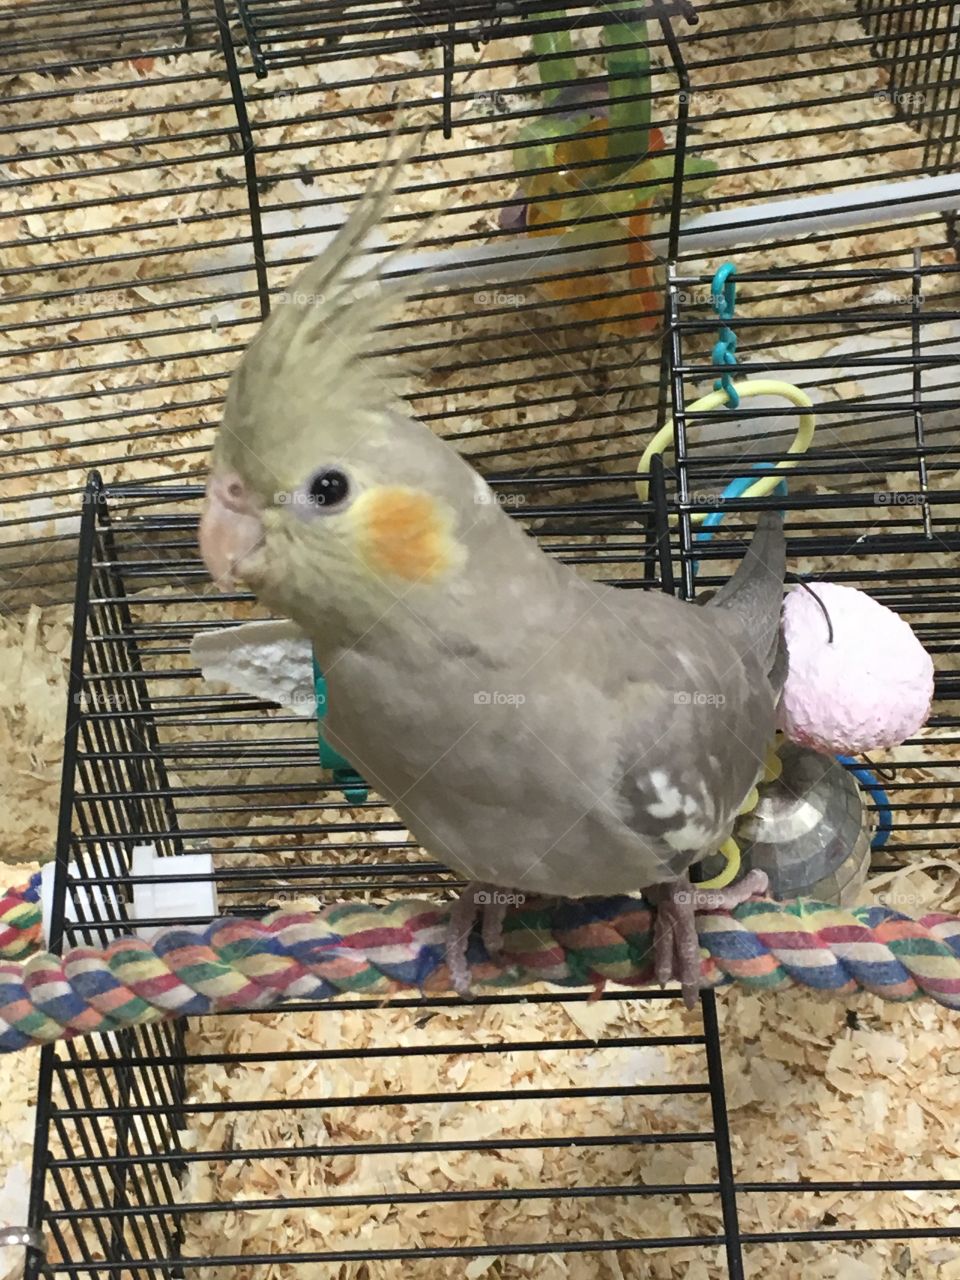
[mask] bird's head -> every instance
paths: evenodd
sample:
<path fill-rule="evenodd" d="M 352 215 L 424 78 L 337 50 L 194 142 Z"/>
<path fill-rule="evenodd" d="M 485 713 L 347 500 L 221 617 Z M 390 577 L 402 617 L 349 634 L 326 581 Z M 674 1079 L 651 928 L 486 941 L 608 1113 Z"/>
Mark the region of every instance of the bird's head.
<path fill-rule="evenodd" d="M 319 392 L 308 427 L 292 402 L 281 394 L 255 423 L 246 417 L 252 403 L 244 404 L 239 424 L 229 404 L 213 456 L 200 532 L 201 551 L 213 579 L 226 590 L 239 583 L 253 591 L 263 603 L 307 627 L 325 613 L 340 615 L 354 632 L 368 625 L 402 596 L 422 601 L 425 596 L 455 591 L 466 564 L 476 525 L 493 514 L 482 508 L 484 483 L 425 427 L 397 414 L 384 413 L 375 421 L 345 423 Z"/>
<path fill-rule="evenodd" d="M 433 594 L 457 594 L 470 549 L 494 521 L 510 522 L 491 499 L 490 489 L 459 455 L 423 425 L 398 412 L 390 363 L 370 356 L 371 342 L 401 290 L 360 278 L 349 269 L 390 193 L 390 180 L 365 195 L 328 250 L 309 266 L 276 307 L 244 354 L 231 380 L 213 456 L 200 532 L 201 551 L 212 577 L 223 589 L 242 583 L 272 609 L 308 626 L 330 613 L 355 634 L 402 597 L 416 603 Z"/>

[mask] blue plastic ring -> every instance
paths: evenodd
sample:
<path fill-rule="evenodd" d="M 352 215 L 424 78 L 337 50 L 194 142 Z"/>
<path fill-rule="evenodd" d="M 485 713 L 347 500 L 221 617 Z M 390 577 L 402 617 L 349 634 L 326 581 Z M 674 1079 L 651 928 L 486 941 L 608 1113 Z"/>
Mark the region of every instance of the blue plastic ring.
<path fill-rule="evenodd" d="M 878 826 L 871 843 L 871 850 L 878 850 L 886 844 L 892 831 L 892 811 L 888 795 L 872 771 L 857 763 L 853 757 L 838 755 L 837 761 L 848 767 L 853 776 L 869 791 L 877 806 L 878 818 Z"/>

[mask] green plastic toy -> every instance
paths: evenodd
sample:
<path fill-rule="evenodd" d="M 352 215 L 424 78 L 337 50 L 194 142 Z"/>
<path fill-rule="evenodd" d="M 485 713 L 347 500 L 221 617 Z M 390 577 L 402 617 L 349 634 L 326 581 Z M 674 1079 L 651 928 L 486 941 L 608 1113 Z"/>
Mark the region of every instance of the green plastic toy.
<path fill-rule="evenodd" d="M 361 804 L 367 800 L 369 792 L 364 781 L 349 762 L 331 747 L 324 738 L 322 730 L 327 707 L 327 683 L 314 655 L 313 666 L 318 732 L 318 742 L 320 762 L 323 768 L 331 770 L 334 782 L 342 791 L 348 803 Z"/>

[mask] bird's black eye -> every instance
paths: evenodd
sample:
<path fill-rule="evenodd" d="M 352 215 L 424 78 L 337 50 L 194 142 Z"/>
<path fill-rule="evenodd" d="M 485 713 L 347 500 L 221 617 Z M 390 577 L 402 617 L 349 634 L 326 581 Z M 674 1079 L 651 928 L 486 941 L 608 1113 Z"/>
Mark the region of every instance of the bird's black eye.
<path fill-rule="evenodd" d="M 307 484 L 307 494 L 312 505 L 324 509 L 330 509 L 343 503 L 348 496 L 350 487 L 348 477 L 343 471 L 336 468 L 326 468 L 317 472 Z"/>

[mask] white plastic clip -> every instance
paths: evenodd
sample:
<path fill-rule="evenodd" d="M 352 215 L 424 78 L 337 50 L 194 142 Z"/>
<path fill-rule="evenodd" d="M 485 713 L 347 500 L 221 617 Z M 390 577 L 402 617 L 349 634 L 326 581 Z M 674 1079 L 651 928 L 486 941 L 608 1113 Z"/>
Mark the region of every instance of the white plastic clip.
<path fill-rule="evenodd" d="M 27 1227 L 14 1227 L 0 1227 L 0 1247 L 7 1246 L 21 1246 L 33 1249 L 45 1255 L 46 1247 L 42 1233 L 35 1229 Z"/>
<path fill-rule="evenodd" d="M 154 845 L 140 845 L 133 848 L 131 861 L 132 901 L 122 910 L 117 884 L 76 888 L 66 896 L 66 919 L 68 923 L 89 923 L 112 938 L 133 934 L 148 942 L 164 926 L 130 929 L 131 922 L 147 920 L 182 920 L 200 923 L 217 918 L 218 908 L 212 856 L 207 852 L 158 858 Z M 40 890 L 45 940 L 49 941 L 55 864 L 49 863 L 42 868 Z M 67 875 L 73 879 L 81 878 L 80 868 L 71 863 Z M 147 877 L 157 883 L 142 883 Z"/>

